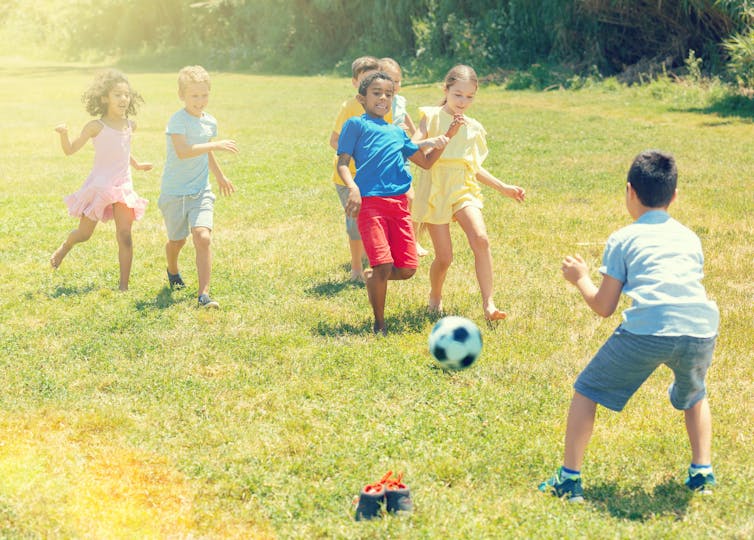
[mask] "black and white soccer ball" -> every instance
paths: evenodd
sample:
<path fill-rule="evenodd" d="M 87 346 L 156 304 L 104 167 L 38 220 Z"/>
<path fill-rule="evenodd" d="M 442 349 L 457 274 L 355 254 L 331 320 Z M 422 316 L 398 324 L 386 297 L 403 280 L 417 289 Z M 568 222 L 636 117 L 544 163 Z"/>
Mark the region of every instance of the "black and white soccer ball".
<path fill-rule="evenodd" d="M 429 336 L 429 352 L 444 369 L 458 370 L 468 368 L 478 359 L 482 349 L 482 339 L 480 330 L 474 322 L 466 318 L 458 316 L 448 316 L 439 320 L 434 326 Z"/>

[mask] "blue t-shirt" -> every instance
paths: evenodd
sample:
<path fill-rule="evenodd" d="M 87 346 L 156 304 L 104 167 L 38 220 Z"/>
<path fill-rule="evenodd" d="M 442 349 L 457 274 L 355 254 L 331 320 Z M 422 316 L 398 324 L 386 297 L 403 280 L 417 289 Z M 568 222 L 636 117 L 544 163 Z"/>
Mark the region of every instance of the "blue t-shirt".
<path fill-rule="evenodd" d="M 405 193 L 409 190 L 412 178 L 405 165 L 406 158 L 417 152 L 419 147 L 410 140 L 404 131 L 398 127 L 387 123 L 382 119 L 364 114 L 358 117 L 349 118 L 344 124 L 339 137 L 338 146 L 338 154 L 348 153 L 354 159 L 357 171 L 354 180 L 359 188 L 362 197 L 375 196 L 393 196 Z"/>
<path fill-rule="evenodd" d="M 599 269 L 601 273 L 612 277 L 623 283 L 622 293 L 633 299 L 632 305 L 623 312 L 623 321 L 621 328 L 631 333 L 642 335 L 689 336 L 705 338 L 717 335 L 719 320 L 719 312 L 715 302 L 708 300 L 701 281 L 703 277 L 703 254 L 700 240 L 695 233 L 672 218 L 663 210 L 652 210 L 645 213 L 633 223 L 613 233 L 608 239 L 603 256 L 603 264 Z"/>
<path fill-rule="evenodd" d="M 179 196 L 192 195 L 210 188 L 209 181 L 208 153 L 185 159 L 178 159 L 170 135 L 177 134 L 185 135 L 188 145 L 207 143 L 217 135 L 217 123 L 214 117 L 203 111 L 201 118 L 192 115 L 182 108 L 171 117 L 166 128 L 167 150 L 165 166 L 162 177 L 161 192 L 166 195 Z"/>

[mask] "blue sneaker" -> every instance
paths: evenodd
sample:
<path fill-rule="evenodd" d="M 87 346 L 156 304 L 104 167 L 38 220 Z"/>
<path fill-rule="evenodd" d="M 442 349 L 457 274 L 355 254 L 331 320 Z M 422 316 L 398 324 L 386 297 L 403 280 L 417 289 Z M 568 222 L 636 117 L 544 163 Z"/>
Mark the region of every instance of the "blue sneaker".
<path fill-rule="evenodd" d="M 540 484 L 538 488 L 541 492 L 550 493 L 554 496 L 561 498 L 565 498 L 570 502 L 582 502 L 584 499 L 580 475 L 569 475 L 563 472 L 561 466 L 557 471 L 553 477 Z"/>
<path fill-rule="evenodd" d="M 710 468 L 708 472 L 703 472 L 698 470 L 694 471 L 689 467 L 688 476 L 684 483 L 690 490 L 703 495 L 711 495 L 713 492 L 712 487 L 716 485 L 715 477 Z"/>
<path fill-rule="evenodd" d="M 207 294 L 203 294 L 198 297 L 198 306 L 204 308 L 216 309 L 219 308 L 219 303 L 211 298 Z"/>
<path fill-rule="evenodd" d="M 170 289 L 181 289 L 185 288 L 185 284 L 182 279 L 180 273 L 172 274 L 167 270 L 167 275 L 169 282 Z"/>

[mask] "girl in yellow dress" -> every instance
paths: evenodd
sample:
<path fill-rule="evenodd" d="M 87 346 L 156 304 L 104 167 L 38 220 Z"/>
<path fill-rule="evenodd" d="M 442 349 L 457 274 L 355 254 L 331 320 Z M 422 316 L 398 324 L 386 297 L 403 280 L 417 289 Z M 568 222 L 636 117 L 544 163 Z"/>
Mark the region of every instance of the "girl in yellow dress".
<path fill-rule="evenodd" d="M 489 241 L 481 210 L 483 206 L 480 182 L 519 202 L 525 200 L 525 191 L 520 187 L 504 183 L 485 170 L 482 165 L 488 153 L 485 128 L 478 122 L 464 114 L 471 105 L 478 88 L 478 81 L 475 71 L 470 66 L 458 65 L 449 70 L 444 81 L 445 98 L 440 106 L 420 108 L 420 123 L 413 140 L 420 140 L 445 134 L 451 138 L 441 157 L 430 170 L 419 169 L 414 178 L 415 198 L 412 209 L 414 222 L 425 223 L 433 244 L 435 257 L 430 268 L 430 281 L 429 310 L 442 313 L 442 287 L 453 257 L 450 229 L 450 221 L 457 221 L 465 233 L 474 255 L 476 276 L 479 284 L 485 318 L 489 320 L 502 320 L 507 315 L 497 308 L 493 299 L 493 282 L 492 259 Z M 447 132 L 454 120 L 460 126 L 455 134 Z"/>

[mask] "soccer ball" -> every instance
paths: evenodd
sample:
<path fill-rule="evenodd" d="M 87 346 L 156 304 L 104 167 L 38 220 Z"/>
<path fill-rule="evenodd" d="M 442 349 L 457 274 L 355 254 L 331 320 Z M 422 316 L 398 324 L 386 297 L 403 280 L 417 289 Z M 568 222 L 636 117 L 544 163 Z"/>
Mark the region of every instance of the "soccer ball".
<path fill-rule="evenodd" d="M 463 369 L 472 365 L 480 355 L 482 347 L 482 339 L 480 330 L 474 322 L 466 318 L 457 316 L 448 316 L 439 320 L 434 326 L 429 336 L 429 351 L 443 368 L 455 370 Z"/>

